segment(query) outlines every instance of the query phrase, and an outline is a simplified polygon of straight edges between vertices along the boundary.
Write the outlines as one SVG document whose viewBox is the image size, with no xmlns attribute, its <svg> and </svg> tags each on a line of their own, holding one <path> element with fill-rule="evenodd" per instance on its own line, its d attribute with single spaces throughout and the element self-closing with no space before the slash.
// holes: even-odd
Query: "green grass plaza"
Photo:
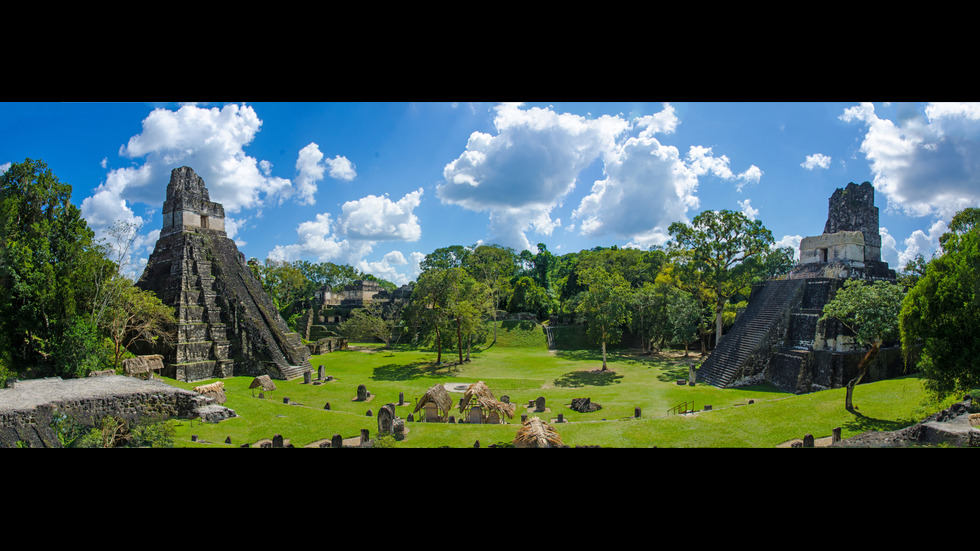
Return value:
<svg viewBox="0 0 980 551">
<path fill-rule="evenodd" d="M 345 440 L 358 437 L 365 428 L 373 439 L 377 434 L 377 412 L 387 403 L 395 404 L 396 417 L 407 419 L 426 390 L 436 384 L 465 385 L 483 381 L 498 399 L 505 394 L 516 407 L 515 416 L 497 424 L 419 422 L 421 410 L 405 423 L 404 438 L 394 443 L 395 448 L 465 448 L 510 445 L 521 424 L 521 415 L 540 418 L 552 426 L 566 446 L 595 446 L 607 448 L 772 448 L 809 434 L 816 438 L 828 437 L 838 426 L 844 439 L 870 430 L 887 431 L 905 428 L 958 400 L 955 396 L 939 403 L 926 392 L 922 380 L 914 374 L 857 386 L 854 413 L 844 409 L 844 388 L 797 395 L 766 385 L 721 389 L 709 385 L 677 383 L 687 378 L 690 364 L 702 361 L 698 353 L 669 350 L 643 355 L 634 350 L 610 349 L 608 369 L 601 372 L 601 351 L 586 340 L 579 326 L 555 328 L 556 350 L 549 350 L 541 324 L 528 321 L 499 321 L 497 342 L 472 348 L 469 362 L 458 363 L 458 351 L 442 349 L 442 365 L 436 365 L 436 351 L 399 345 L 387 350 L 379 344 L 353 344 L 350 349 L 311 357 L 314 375 L 321 364 L 330 381 L 307 385 L 302 378 L 275 382 L 276 390 L 264 392 L 249 387 L 254 377 L 223 378 L 227 406 L 238 416 L 218 423 L 203 423 L 198 420 L 176 420 L 175 447 L 221 448 L 251 446 L 279 434 L 292 447 L 315 447 L 339 433 Z M 602 409 L 581 414 L 569 407 L 573 398 L 588 398 Z M 170 385 L 190 389 L 218 379 L 187 383 L 165 379 Z M 546 411 L 538 412 L 527 405 L 541 396 L 546 400 Z M 363 384 L 371 394 L 367 401 L 355 401 L 358 386 Z M 456 408 L 462 393 L 452 393 L 454 415 L 461 417 Z M 565 422 L 554 423 L 561 413 Z"/>
</svg>

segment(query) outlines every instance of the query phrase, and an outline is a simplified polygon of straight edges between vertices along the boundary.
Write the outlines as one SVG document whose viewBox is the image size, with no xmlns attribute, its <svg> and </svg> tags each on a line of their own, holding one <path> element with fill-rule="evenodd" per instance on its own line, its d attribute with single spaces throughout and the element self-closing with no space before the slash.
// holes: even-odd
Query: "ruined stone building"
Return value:
<svg viewBox="0 0 980 551">
<path fill-rule="evenodd" d="M 720 387 L 740 386 L 767 382 L 785 391 L 800 393 L 843 386 L 857 374 L 857 366 L 865 351 L 839 321 L 831 319 L 820 321 L 823 307 L 850 278 L 895 281 L 895 272 L 881 259 L 878 209 L 874 204 L 874 188 L 868 181 L 860 185 L 852 183 L 835 191 L 829 200 L 828 218 L 822 234 L 802 239 L 800 245 L 800 262 L 786 277 L 753 285 L 748 306 L 697 371 L 697 381 Z M 898 346 L 883 347 L 862 381 L 868 382 L 890 378 L 903 373 L 904 366 Z"/>
<path fill-rule="evenodd" d="M 138 352 L 162 354 L 165 375 L 183 381 L 190 381 L 244 375 L 250 376 L 267 374 L 276 379 L 294 379 L 311 370 L 308 351 L 298 333 L 290 332 L 271 299 L 246 265 L 244 256 L 224 231 L 224 211 L 222 205 L 211 201 L 203 179 L 187 166 L 172 170 L 163 207 L 163 225 L 160 236 L 137 286 L 152 291 L 166 304 L 174 307 L 178 323 L 176 343 Z"/>
<path fill-rule="evenodd" d="M 392 291 L 388 291 L 375 281 L 359 280 L 344 286 L 343 291 L 333 291 L 327 286 L 322 287 L 314 293 L 315 305 L 313 309 L 301 316 L 298 322 L 300 327 L 305 327 L 305 339 L 316 340 L 333 333 L 330 328 L 335 329 L 339 324 L 348 319 L 354 310 L 365 307 L 371 303 L 394 304 L 403 305 L 409 303 L 413 288 L 411 285 L 404 285 Z"/>
</svg>

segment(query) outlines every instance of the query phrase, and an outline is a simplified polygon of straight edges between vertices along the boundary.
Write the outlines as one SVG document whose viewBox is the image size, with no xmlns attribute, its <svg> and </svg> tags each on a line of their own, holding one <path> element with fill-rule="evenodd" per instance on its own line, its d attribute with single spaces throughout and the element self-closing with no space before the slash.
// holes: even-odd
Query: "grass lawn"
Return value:
<svg viewBox="0 0 980 551">
<path fill-rule="evenodd" d="M 726 447 L 768 448 L 809 433 L 818 439 L 840 426 L 844 438 L 870 430 L 893 430 L 906 427 L 955 401 L 933 402 L 915 375 L 857 386 L 855 393 L 856 414 L 844 410 L 844 388 L 795 396 L 767 386 L 721 389 L 705 385 L 677 385 L 676 380 L 687 377 L 689 363 L 700 360 L 696 352 L 687 358 L 676 352 L 643 356 L 616 349 L 609 354 L 609 369 L 602 373 L 600 351 L 587 349 L 549 351 L 541 326 L 525 322 L 502 322 L 496 344 L 471 350 L 471 361 L 458 365 L 456 352 L 443 350 L 443 365 L 435 365 L 436 352 L 405 347 L 387 351 L 378 345 L 357 345 L 355 349 L 312 357 L 314 369 L 321 365 L 334 380 L 319 385 L 303 384 L 302 379 L 275 382 L 278 388 L 258 399 L 258 390 L 249 390 L 252 377 L 223 378 L 228 406 L 239 416 L 214 425 L 179 419 L 176 438 L 178 447 L 236 447 L 280 434 L 297 448 L 340 434 L 345 438 L 357 437 L 364 428 L 374 437 L 377 431 L 376 413 L 385 403 L 397 403 L 402 392 L 405 405 L 396 406 L 396 415 L 406 420 L 426 390 L 434 384 L 486 382 L 497 398 L 506 394 L 517 407 L 515 417 L 499 425 L 406 422 L 407 436 L 396 448 L 471 447 L 513 441 L 523 413 L 550 421 L 562 413 L 567 423 L 553 425 L 565 444 L 626 448 L 659 447 L 663 448 Z M 586 397 L 603 408 L 593 413 L 579 413 L 569 408 L 572 399 Z M 536 413 L 526 405 L 542 395 L 549 411 Z M 356 388 L 363 383 L 372 394 L 370 401 L 355 401 Z M 671 414 L 670 409 L 685 402 L 698 413 L 683 415 Z M 185 383 L 165 380 L 176 387 L 191 388 L 213 380 Z M 451 393 L 455 406 L 462 394 Z M 640 418 L 634 417 L 635 408 L 640 408 Z"/>
</svg>

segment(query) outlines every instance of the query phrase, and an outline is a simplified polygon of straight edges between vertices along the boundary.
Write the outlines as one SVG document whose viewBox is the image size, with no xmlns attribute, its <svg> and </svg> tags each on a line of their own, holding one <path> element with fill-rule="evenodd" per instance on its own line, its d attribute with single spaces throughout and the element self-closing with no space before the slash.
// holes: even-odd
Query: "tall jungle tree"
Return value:
<svg viewBox="0 0 980 551">
<path fill-rule="evenodd" d="M 497 314 L 502 296 L 506 296 L 510 289 L 510 279 L 516 268 L 516 256 L 513 249 L 491 244 L 476 246 L 464 262 L 466 269 L 479 281 L 486 285 L 490 300 L 488 306 L 494 323 L 493 338 L 493 343 L 497 343 Z"/>
<path fill-rule="evenodd" d="M 629 285 L 621 274 L 607 272 L 597 268 L 591 268 L 581 273 L 579 277 L 587 288 L 577 308 L 577 312 L 585 318 L 587 326 L 587 334 L 602 346 L 602 371 L 607 370 L 607 344 L 618 343 L 622 335 L 623 326 L 630 323 L 631 319 L 629 304 L 630 292 Z"/>
<path fill-rule="evenodd" d="M 751 220 L 742 213 L 728 210 L 714 211 L 701 212 L 689 225 L 679 222 L 671 224 L 668 230 L 673 239 L 672 247 L 687 250 L 690 254 L 689 261 L 703 284 L 715 291 L 716 346 L 722 335 L 724 306 L 732 295 L 751 284 L 752 278 L 760 271 L 761 261 L 772 248 L 774 240 L 770 231 L 758 220 Z"/>
</svg>

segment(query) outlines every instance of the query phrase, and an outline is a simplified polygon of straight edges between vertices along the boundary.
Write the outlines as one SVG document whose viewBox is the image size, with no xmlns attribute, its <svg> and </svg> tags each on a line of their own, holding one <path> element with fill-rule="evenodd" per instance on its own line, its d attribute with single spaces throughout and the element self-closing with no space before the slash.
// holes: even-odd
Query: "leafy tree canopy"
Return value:
<svg viewBox="0 0 980 551">
<path fill-rule="evenodd" d="M 915 361 L 927 380 L 927 386 L 934 392 L 943 396 L 980 387 L 980 340 L 977 336 L 977 329 L 980 325 L 980 225 L 976 216 L 980 209 L 967 209 L 956 216 L 950 227 L 952 231 L 942 236 L 942 253 L 931 260 L 926 266 L 923 274 L 908 293 L 902 305 L 899 321 L 903 350 L 908 360 Z"/>
</svg>

